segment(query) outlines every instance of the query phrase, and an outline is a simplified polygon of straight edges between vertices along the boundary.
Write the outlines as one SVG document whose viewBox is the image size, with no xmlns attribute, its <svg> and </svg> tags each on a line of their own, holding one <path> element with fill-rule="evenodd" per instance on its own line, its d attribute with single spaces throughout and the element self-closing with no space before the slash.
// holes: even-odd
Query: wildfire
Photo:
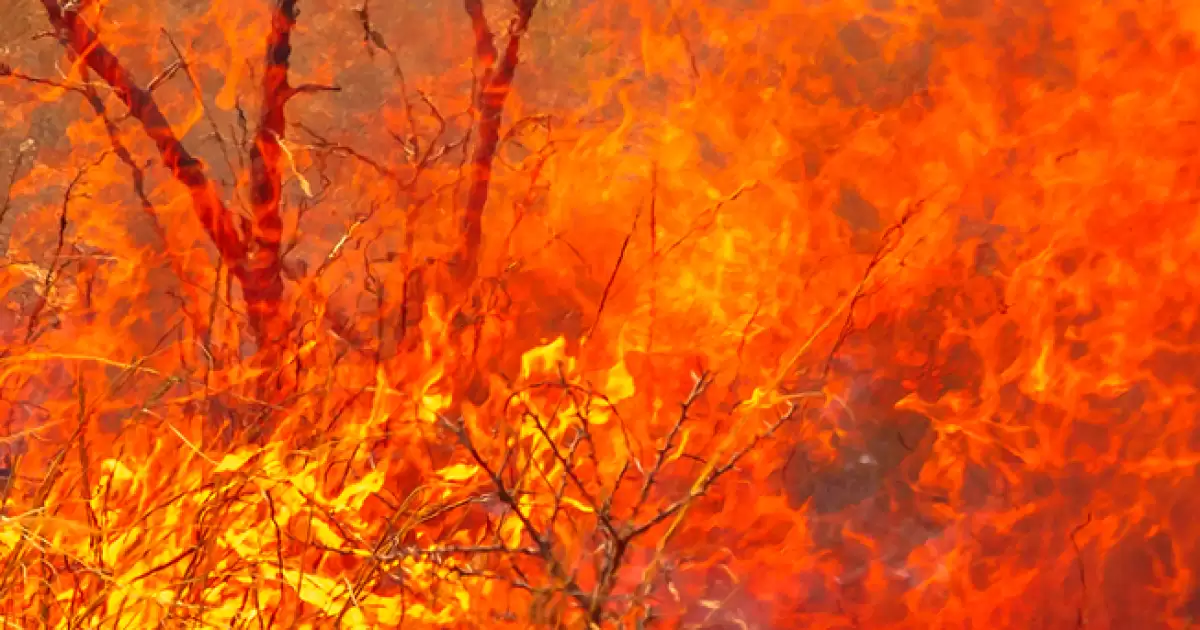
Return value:
<svg viewBox="0 0 1200 630">
<path fill-rule="evenodd" d="M 1200 15 L 1190 2 L 902 2 L 479 0 L 445 3 L 279 0 L 191 2 L 15 0 L 0 26 L 0 575 L 0 619 L 9 627 L 1109 628 L 1190 628 L 1200 616 L 1200 423 L 1200 196 Z"/>
</svg>

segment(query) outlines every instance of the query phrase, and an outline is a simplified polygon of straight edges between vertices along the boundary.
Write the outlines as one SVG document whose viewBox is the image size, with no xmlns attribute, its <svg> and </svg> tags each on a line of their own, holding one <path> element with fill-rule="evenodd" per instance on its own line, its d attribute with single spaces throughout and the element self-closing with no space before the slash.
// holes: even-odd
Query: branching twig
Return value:
<svg viewBox="0 0 1200 630">
<path fill-rule="evenodd" d="M 837 355 L 845 341 L 853 330 L 855 309 L 861 299 L 866 296 L 865 289 L 877 268 L 896 248 L 903 237 L 905 227 L 923 205 L 923 201 L 915 204 L 906 210 L 899 220 L 888 228 L 882 236 L 879 246 L 865 268 L 860 280 L 856 286 L 849 302 L 843 324 L 833 345 L 827 356 L 822 369 L 822 378 L 828 377 Z"/>
<path fill-rule="evenodd" d="M 756 434 L 752 440 L 741 448 L 733 452 L 723 464 L 718 464 L 719 452 L 697 479 L 688 493 L 661 510 L 653 517 L 641 524 L 634 527 L 630 538 L 642 535 L 669 519 L 673 519 L 668 529 L 658 540 L 655 556 L 643 573 L 641 585 L 637 589 L 635 605 L 639 604 L 649 593 L 653 583 L 653 576 L 662 562 L 661 558 L 667 546 L 678 530 L 689 508 L 696 499 L 703 497 L 718 480 L 735 467 L 745 456 L 754 451 L 763 440 L 773 437 L 777 430 L 806 409 L 809 399 L 824 396 L 819 391 L 792 395 L 788 408 L 779 418 L 764 430 Z M 796 399 L 803 399 L 804 403 L 796 404 Z"/>
<path fill-rule="evenodd" d="M 162 32 L 167 41 L 174 51 L 178 62 L 193 91 L 193 95 L 201 109 L 218 144 L 227 168 L 232 174 L 237 171 L 233 163 L 228 145 L 209 109 L 205 104 L 203 94 L 198 81 L 194 75 L 187 59 L 182 50 L 168 30 L 163 28 Z M 235 199 L 244 213 L 245 205 L 236 187 L 234 187 L 233 192 Z"/>
<path fill-rule="evenodd" d="M 693 387 L 687 397 L 682 404 L 678 415 L 661 447 L 657 451 L 655 460 L 647 473 L 643 484 L 633 508 L 632 517 L 636 519 L 638 512 L 642 509 L 674 443 L 676 437 L 687 419 L 691 408 L 713 382 L 713 376 L 707 373 L 702 373 L 693 377 L 694 381 Z"/>
<path fill-rule="evenodd" d="M 526 410 L 524 416 L 532 421 L 545 441 L 555 458 L 564 468 L 564 474 L 577 488 L 586 501 L 588 506 L 595 512 L 606 530 L 612 535 L 616 535 L 616 530 L 608 514 L 601 512 L 599 504 L 588 490 L 575 471 L 573 458 L 566 457 L 550 435 L 548 429 L 537 414 L 530 410 Z M 577 443 L 571 447 L 571 454 L 573 455 L 577 447 Z"/>
<path fill-rule="evenodd" d="M 347 156 L 365 164 L 379 174 L 396 183 L 403 189 L 410 185 L 402 179 L 399 174 L 386 165 L 363 153 L 349 146 L 332 141 L 321 134 L 302 123 L 295 123 L 292 125 L 303 131 L 315 141 L 313 148 Z"/>
<path fill-rule="evenodd" d="M 282 235 L 282 222 L 279 211 L 281 185 L 279 163 L 281 152 L 279 141 L 284 131 L 284 105 L 294 94 L 338 89 L 334 87 L 306 84 L 293 88 L 287 81 L 291 26 L 296 19 L 295 0 L 278 0 L 268 40 L 267 69 L 263 78 L 264 110 L 252 151 L 251 178 L 254 219 L 244 242 L 232 217 L 206 173 L 203 162 L 189 153 L 175 134 L 151 95 L 151 90 L 187 64 L 181 58 L 157 76 L 147 89 L 141 88 L 112 52 L 108 50 L 76 11 L 64 10 L 56 0 L 43 0 L 43 5 L 62 42 L 87 66 L 110 86 L 154 142 L 166 165 L 177 180 L 188 188 L 197 214 L 229 268 L 242 286 L 253 329 L 262 347 L 281 337 L 283 324 L 278 312 L 283 290 L 279 246 Z M 52 85 L 69 88 L 56 82 L 40 81 Z M 187 75 L 195 88 L 195 78 Z"/>
<path fill-rule="evenodd" d="M 546 564 L 552 576 L 563 583 L 564 587 L 584 610 L 592 610 L 592 604 L 590 599 L 567 572 L 558 559 L 546 536 L 542 534 L 524 512 L 518 499 L 512 494 L 499 473 L 489 465 L 474 445 L 464 424 L 442 417 L 442 424 L 454 433 L 460 443 L 479 467 L 485 472 L 495 488 L 499 499 L 513 512 L 533 541 L 537 548 L 538 554 Z"/>
<path fill-rule="evenodd" d="M 67 229 L 69 225 L 69 205 L 76 197 L 87 197 L 85 193 L 76 193 L 75 189 L 90 169 L 100 165 L 109 156 L 110 152 L 104 151 L 95 162 L 79 170 L 69 183 L 64 194 L 61 208 L 54 252 L 47 266 L 41 294 L 29 318 L 25 341 L 27 343 L 31 342 L 35 336 L 41 313 L 48 304 L 55 289 L 54 284 L 59 280 L 59 273 L 63 267 L 60 265 L 63 248 L 65 247 Z"/>
</svg>

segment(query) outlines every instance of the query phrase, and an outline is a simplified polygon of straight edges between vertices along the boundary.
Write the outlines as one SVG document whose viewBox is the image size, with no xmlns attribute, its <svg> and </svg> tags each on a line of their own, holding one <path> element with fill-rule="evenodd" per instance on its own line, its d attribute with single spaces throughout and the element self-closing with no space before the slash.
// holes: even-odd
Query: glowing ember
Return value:
<svg viewBox="0 0 1200 630">
<path fill-rule="evenodd" d="M 199 2 L 10 0 L 0 27 L 0 533 L 0 615 L 10 627 L 218 627 L 1189 628 L 1200 615 L 1200 211 L 1200 48 L 1200 13 L 1191 2 L 903 2 L 479 0 L 415 3 L 272 0 Z"/>
</svg>

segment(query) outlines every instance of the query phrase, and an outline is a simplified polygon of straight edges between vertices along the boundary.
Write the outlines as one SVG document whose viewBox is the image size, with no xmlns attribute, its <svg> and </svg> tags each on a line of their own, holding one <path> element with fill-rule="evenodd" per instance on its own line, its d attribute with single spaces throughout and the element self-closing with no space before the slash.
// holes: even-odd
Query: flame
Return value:
<svg viewBox="0 0 1200 630">
<path fill-rule="evenodd" d="M 1197 210 L 1200 13 L 1193 2 L 681 2 L 550 0 L 344 6 L 322 0 L 174 3 L 44 0 L 15 7 L 0 30 L 0 588 L 10 595 L 0 614 L 13 627 L 161 626 L 930 628 L 1001 627 L 1188 628 L 1200 614 L 1197 394 L 1200 389 L 1200 215 Z"/>
</svg>

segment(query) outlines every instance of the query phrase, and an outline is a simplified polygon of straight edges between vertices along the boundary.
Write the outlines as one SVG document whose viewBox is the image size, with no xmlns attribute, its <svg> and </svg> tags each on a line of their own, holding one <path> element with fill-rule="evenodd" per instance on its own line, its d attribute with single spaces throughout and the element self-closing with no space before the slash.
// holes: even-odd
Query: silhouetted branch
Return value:
<svg viewBox="0 0 1200 630">
<path fill-rule="evenodd" d="M 589 339 L 593 336 L 598 326 L 624 261 L 633 237 L 636 233 L 637 225 L 641 215 L 640 208 L 634 217 L 632 226 L 629 232 L 623 240 L 612 270 L 606 282 L 600 298 L 595 317 L 584 338 Z"/>
<path fill-rule="evenodd" d="M 665 462 L 677 436 L 687 419 L 691 408 L 713 382 L 711 374 L 703 373 L 695 376 L 693 386 L 687 397 L 681 405 L 680 411 L 667 436 L 663 443 L 657 450 L 654 462 L 647 473 L 638 497 L 633 509 L 634 518 L 644 505 Z"/>
<path fill-rule="evenodd" d="M 382 176 L 396 183 L 402 188 L 407 186 L 399 174 L 383 163 L 361 152 L 350 146 L 333 141 L 302 123 L 293 123 L 293 125 L 304 132 L 314 140 L 311 148 L 318 150 L 350 157 L 368 166 Z"/>
<path fill-rule="evenodd" d="M 890 226 L 882 235 L 879 246 L 866 266 L 859 282 L 856 286 L 850 299 L 842 325 L 822 367 L 822 379 L 827 378 L 834 365 L 834 361 L 842 346 L 853 330 L 855 309 L 859 303 L 866 295 L 865 290 L 868 283 L 872 278 L 878 266 L 896 249 L 904 235 L 904 229 L 924 204 L 924 199 L 909 207 L 895 224 Z"/>
</svg>

